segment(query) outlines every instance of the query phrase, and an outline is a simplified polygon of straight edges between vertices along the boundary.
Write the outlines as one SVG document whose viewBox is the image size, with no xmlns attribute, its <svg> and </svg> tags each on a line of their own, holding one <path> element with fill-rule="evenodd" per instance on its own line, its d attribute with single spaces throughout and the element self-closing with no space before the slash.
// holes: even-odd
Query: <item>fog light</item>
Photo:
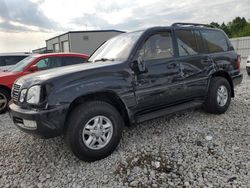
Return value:
<svg viewBox="0 0 250 188">
<path fill-rule="evenodd" d="M 28 129 L 33 130 L 37 129 L 37 125 L 36 121 L 27 120 L 23 119 L 24 128 Z"/>
</svg>

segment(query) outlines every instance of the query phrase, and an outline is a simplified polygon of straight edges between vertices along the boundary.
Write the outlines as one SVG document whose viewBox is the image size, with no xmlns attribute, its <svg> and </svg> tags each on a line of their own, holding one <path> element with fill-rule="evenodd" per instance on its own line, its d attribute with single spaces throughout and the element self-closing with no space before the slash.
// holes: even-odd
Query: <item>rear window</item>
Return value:
<svg viewBox="0 0 250 188">
<path fill-rule="evenodd" d="M 208 50 L 208 52 L 213 53 L 217 52 L 221 52 L 228 51 L 229 49 L 226 36 L 221 32 L 220 31 L 210 30 L 201 30 L 202 35 L 206 46 Z"/>
</svg>

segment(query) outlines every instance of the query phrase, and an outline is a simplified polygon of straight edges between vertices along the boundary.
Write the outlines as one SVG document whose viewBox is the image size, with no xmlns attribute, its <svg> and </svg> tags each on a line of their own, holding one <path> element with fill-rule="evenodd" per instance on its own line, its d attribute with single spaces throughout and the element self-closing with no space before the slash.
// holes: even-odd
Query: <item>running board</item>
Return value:
<svg viewBox="0 0 250 188">
<path fill-rule="evenodd" d="M 188 102 L 173 106 L 169 107 L 159 110 L 144 114 L 136 116 L 135 118 L 137 123 L 143 122 L 148 120 L 160 117 L 165 115 L 170 114 L 184 110 L 191 108 L 193 108 L 201 106 L 203 103 L 204 102 L 196 101 L 191 101 L 193 102 Z"/>
</svg>

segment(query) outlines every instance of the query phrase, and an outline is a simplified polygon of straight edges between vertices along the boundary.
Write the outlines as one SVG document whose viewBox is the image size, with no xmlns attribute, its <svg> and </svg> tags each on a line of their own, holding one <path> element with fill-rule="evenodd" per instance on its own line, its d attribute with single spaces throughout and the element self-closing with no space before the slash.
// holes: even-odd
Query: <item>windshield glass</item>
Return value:
<svg viewBox="0 0 250 188">
<path fill-rule="evenodd" d="M 89 59 L 90 62 L 104 61 L 109 60 L 115 61 L 116 60 L 126 60 L 128 57 L 134 45 L 143 32 L 141 31 L 136 31 L 138 32 L 134 32 L 121 34 L 111 39 L 106 42 L 100 47 L 98 49 Z"/>
<path fill-rule="evenodd" d="M 36 60 L 36 57 L 28 56 L 30 57 L 27 57 L 22 60 L 13 66 L 6 70 L 9 72 L 19 72 L 23 71 L 25 67 L 31 63 L 35 58 Z"/>
</svg>

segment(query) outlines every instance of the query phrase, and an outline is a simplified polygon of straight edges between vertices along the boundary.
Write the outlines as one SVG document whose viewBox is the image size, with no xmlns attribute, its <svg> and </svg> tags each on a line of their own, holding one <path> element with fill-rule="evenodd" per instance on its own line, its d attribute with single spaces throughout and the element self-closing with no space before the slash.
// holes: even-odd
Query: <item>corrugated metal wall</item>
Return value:
<svg viewBox="0 0 250 188">
<path fill-rule="evenodd" d="M 250 36 L 248 37 L 232 38 L 230 40 L 235 49 L 239 55 L 241 55 L 242 60 L 243 59 L 247 58 L 250 54 Z"/>
</svg>

